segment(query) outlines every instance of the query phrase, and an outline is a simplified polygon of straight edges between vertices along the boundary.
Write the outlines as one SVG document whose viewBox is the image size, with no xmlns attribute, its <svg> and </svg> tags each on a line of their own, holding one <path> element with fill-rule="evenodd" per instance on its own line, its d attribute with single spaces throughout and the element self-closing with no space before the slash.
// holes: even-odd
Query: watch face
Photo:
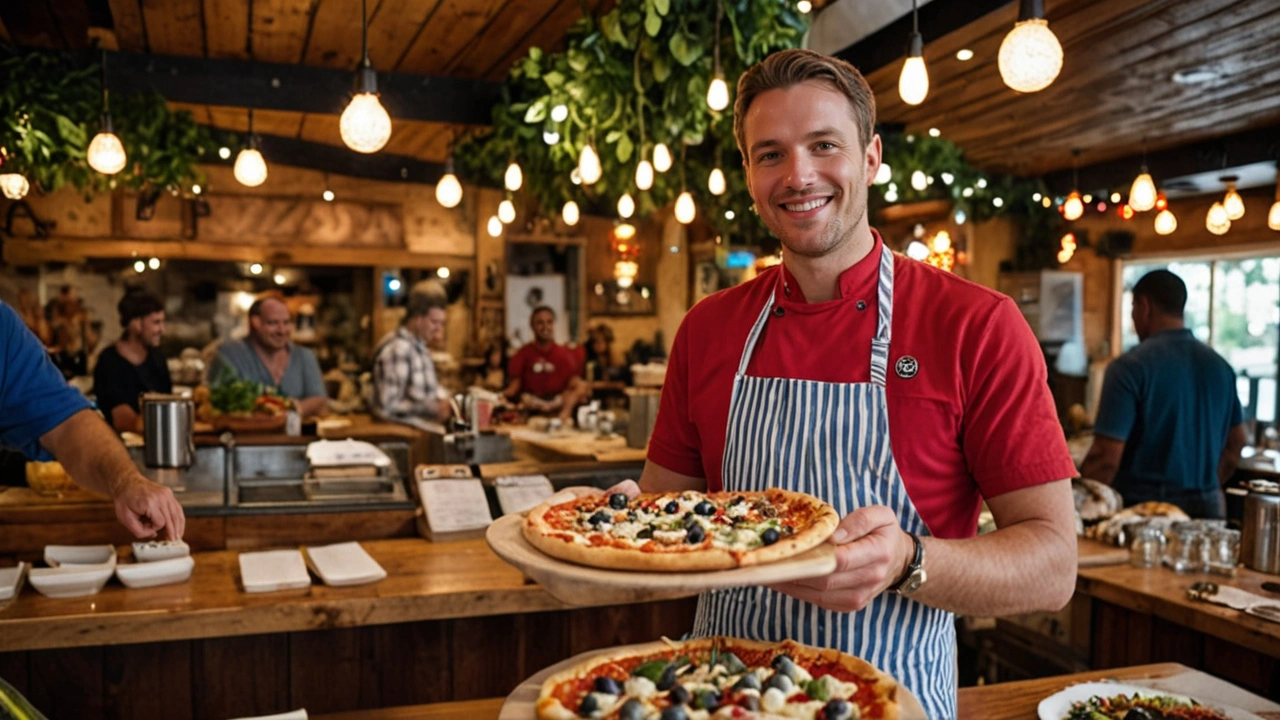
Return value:
<svg viewBox="0 0 1280 720">
<path fill-rule="evenodd" d="M 926 575 L 923 569 L 919 568 L 912 572 L 898 592 L 901 595 L 910 595 L 920 588 L 924 583 L 926 579 Z"/>
</svg>

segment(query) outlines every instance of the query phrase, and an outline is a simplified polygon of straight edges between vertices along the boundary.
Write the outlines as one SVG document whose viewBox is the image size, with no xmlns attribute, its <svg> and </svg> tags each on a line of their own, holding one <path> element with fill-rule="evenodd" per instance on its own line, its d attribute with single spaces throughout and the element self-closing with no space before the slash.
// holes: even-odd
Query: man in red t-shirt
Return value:
<svg viewBox="0 0 1280 720">
<path fill-rule="evenodd" d="M 836 545 L 837 569 L 828 576 L 776 585 L 705 593 L 700 599 L 694 635 L 727 634 L 762 640 L 789 638 L 858 654 L 896 677 L 921 699 L 930 717 L 955 717 L 955 637 L 952 613 L 989 616 L 1059 609 L 1074 592 L 1077 554 L 1070 480 L 1076 474 L 1053 407 L 1042 350 L 1010 298 L 891 252 L 868 223 L 867 192 L 881 164 L 881 139 L 874 133 L 875 101 L 865 79 L 850 64 L 809 50 L 776 53 L 747 71 L 739 81 L 734 120 L 748 187 L 760 217 L 783 244 L 783 263 L 753 280 L 705 299 L 688 313 L 676 335 L 640 487 L 647 491 L 792 489 L 816 495 L 831 503 L 843 517 L 830 542 Z M 984 498 L 999 529 L 975 537 L 977 516 Z M 766 530 L 757 542 L 777 542 Z M 638 491 L 628 482 L 617 490 Z"/>
<path fill-rule="evenodd" d="M 550 307 L 541 306 L 534 309 L 530 319 L 530 324 L 535 340 L 522 346 L 509 361 L 508 370 L 509 383 L 504 393 L 508 399 L 519 404 L 523 409 L 540 413 L 558 413 L 563 420 L 569 420 L 576 406 L 587 399 L 590 390 L 587 384 L 578 376 L 581 364 L 572 351 L 554 342 L 555 312 Z"/>
</svg>

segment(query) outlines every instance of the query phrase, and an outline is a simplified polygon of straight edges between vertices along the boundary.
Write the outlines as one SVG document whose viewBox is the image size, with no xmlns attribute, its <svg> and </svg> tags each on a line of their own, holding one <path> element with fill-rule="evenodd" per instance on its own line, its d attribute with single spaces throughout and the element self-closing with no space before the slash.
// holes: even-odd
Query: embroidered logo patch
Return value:
<svg viewBox="0 0 1280 720">
<path fill-rule="evenodd" d="M 902 378 L 907 379 L 914 377 L 917 373 L 919 368 L 917 360 L 911 356 L 902 356 L 897 361 L 895 365 L 895 371 L 898 376 Z"/>
</svg>

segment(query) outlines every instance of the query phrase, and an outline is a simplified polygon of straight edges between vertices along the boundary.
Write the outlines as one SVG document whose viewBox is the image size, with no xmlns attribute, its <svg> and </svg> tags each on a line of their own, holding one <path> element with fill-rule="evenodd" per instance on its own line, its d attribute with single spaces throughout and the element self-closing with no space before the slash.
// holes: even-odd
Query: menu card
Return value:
<svg viewBox="0 0 1280 720">
<path fill-rule="evenodd" d="M 485 529 L 492 521 L 488 501 L 481 481 L 475 478 L 463 479 L 440 478 L 418 480 L 419 495 L 425 516 L 427 537 L 440 540 L 440 534 L 466 533 Z"/>
<path fill-rule="evenodd" d="M 497 497 L 503 514 L 522 513 L 540 504 L 553 494 L 554 488 L 546 475 L 501 476 L 495 480 Z"/>
</svg>

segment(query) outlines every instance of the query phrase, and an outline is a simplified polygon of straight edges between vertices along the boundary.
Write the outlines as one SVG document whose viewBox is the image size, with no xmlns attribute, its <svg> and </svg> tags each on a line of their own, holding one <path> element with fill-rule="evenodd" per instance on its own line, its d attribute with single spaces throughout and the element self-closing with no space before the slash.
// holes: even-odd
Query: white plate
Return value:
<svg viewBox="0 0 1280 720">
<path fill-rule="evenodd" d="M 1095 696 L 1109 697 L 1121 694 L 1131 695 L 1136 694 L 1145 697 L 1167 697 L 1184 702 L 1189 702 L 1193 699 L 1185 696 L 1145 687 L 1109 682 L 1087 682 L 1071 686 L 1042 700 L 1038 707 L 1039 720 L 1065 720 L 1074 702 L 1086 701 Z M 1201 704 L 1218 710 L 1233 720 L 1264 720 L 1255 714 L 1239 709 L 1203 700 L 1196 700 Z"/>
<path fill-rule="evenodd" d="M 50 567 L 55 568 L 63 566 L 100 566 L 114 567 L 117 559 L 114 545 L 95 545 L 81 546 L 59 545 L 49 545 L 45 547 L 44 560 Z"/>
<path fill-rule="evenodd" d="M 242 581 L 245 591 L 252 593 L 304 588 L 310 586 L 311 582 L 301 551 L 295 549 L 246 553 L 240 553 L 239 560 Z"/>
<path fill-rule="evenodd" d="M 243 717 L 234 720 L 308 720 L 308 715 L 305 708 L 288 712 L 263 716 Z"/>
<path fill-rule="evenodd" d="M 372 443 L 350 439 L 333 441 L 322 439 L 309 444 L 306 449 L 306 456 L 311 467 L 334 467 L 368 465 L 383 468 L 391 466 L 391 460 L 382 450 Z"/>
<path fill-rule="evenodd" d="M 364 584 L 387 578 L 387 572 L 356 541 L 325 546 L 305 548 L 305 553 L 308 564 L 322 580 L 326 584 L 332 586 L 344 586 Z"/>
<path fill-rule="evenodd" d="M 132 545 L 134 558 L 140 562 L 152 562 L 190 556 L 190 548 L 186 542 L 180 540 L 174 541 L 167 540 L 163 541 L 135 542 Z"/>
<path fill-rule="evenodd" d="M 0 569 L 0 600 L 7 600 L 16 596 L 20 590 L 24 579 L 27 565 L 20 562 L 17 566 Z"/>
<path fill-rule="evenodd" d="M 116 575 L 125 586 L 131 588 L 145 588 L 180 583 L 190 579 L 194 566 L 194 559 L 189 556 L 184 556 L 158 561 L 116 565 Z"/>
<path fill-rule="evenodd" d="M 80 597 L 98 593 L 110 578 L 115 570 L 114 565 L 96 565 L 92 566 L 71 566 L 59 568 L 32 568 L 28 574 L 31 584 L 36 590 L 48 597 L 55 598 Z"/>
</svg>

